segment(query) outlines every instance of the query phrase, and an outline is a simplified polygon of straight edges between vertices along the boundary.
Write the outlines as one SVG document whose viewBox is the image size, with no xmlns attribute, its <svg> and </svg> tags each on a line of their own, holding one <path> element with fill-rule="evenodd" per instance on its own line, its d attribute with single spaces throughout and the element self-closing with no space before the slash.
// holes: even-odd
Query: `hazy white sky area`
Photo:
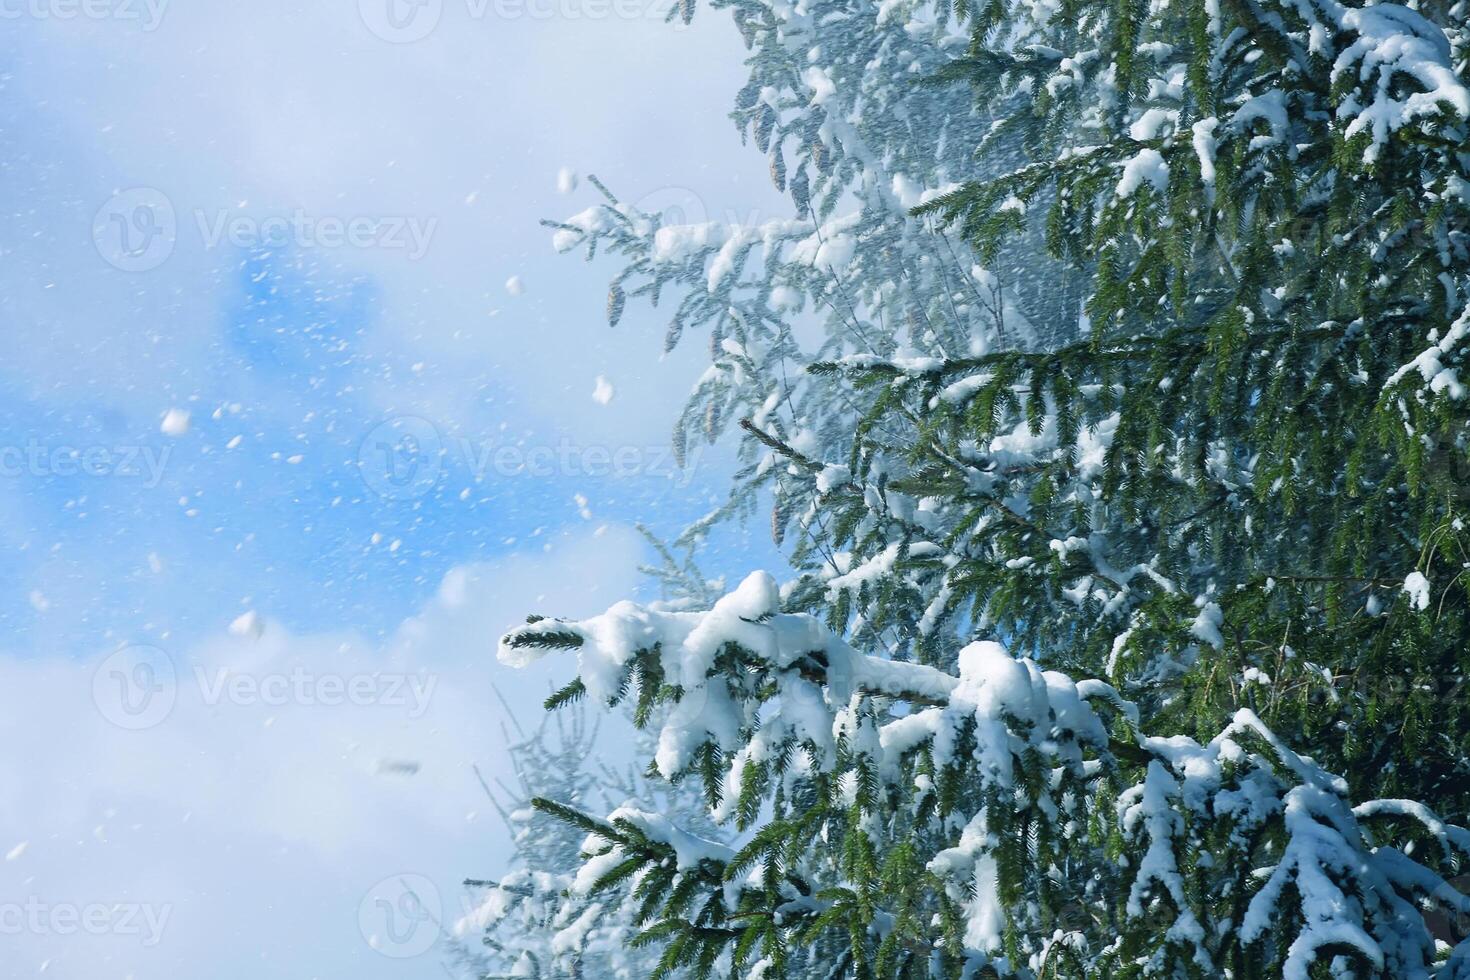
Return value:
<svg viewBox="0 0 1470 980">
<path fill-rule="evenodd" d="M 708 509 L 725 467 L 714 449 L 680 472 L 665 449 L 672 420 L 706 358 L 697 341 L 661 359 L 664 313 L 633 306 L 615 331 L 602 316 L 611 263 L 557 255 L 538 219 L 565 217 L 597 201 L 588 172 L 628 199 L 714 218 L 753 218 L 778 205 L 758 153 L 744 150 L 726 112 L 743 76 L 738 32 L 716 11 L 700 10 L 692 26 L 664 23 L 661 7 L 624 0 L 250 0 L 6 0 L 0 3 L 0 737 L 0 978 L 374 978 L 444 976 L 396 926 L 404 880 L 430 884 L 448 919 L 461 907 L 460 878 L 496 874 L 505 856 L 499 826 L 470 768 L 504 772 L 504 713 L 491 685 L 532 717 L 554 671 L 510 676 L 493 659 L 496 635 L 529 612 L 584 615 L 644 589 L 634 520 L 671 530 Z M 438 451 L 396 470 L 391 455 L 406 437 Z M 620 449 L 633 466 L 609 473 L 603 460 Z"/>
</svg>

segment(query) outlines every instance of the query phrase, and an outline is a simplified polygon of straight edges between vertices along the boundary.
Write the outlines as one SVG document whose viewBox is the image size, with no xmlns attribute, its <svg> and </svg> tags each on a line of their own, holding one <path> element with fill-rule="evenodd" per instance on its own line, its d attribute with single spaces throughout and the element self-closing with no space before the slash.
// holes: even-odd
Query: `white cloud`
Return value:
<svg viewBox="0 0 1470 980">
<path fill-rule="evenodd" d="M 232 343 L 219 306 L 237 300 L 242 281 L 237 251 L 208 243 L 222 220 L 403 218 L 433 229 L 422 249 L 334 248 L 302 249 L 304 272 L 330 298 L 364 274 L 373 278 L 375 323 L 352 344 L 361 396 L 453 427 L 482 425 L 511 401 L 551 424 L 579 423 L 564 397 L 567 360 L 647 378 L 619 408 L 618 427 L 662 439 L 701 352 L 660 362 L 663 313 L 651 316 L 638 342 L 611 333 L 602 318 L 609 266 L 590 269 L 554 252 L 538 219 L 563 217 L 601 199 L 589 185 L 565 195 L 546 178 L 565 162 L 598 175 L 631 200 L 697 179 L 713 214 L 771 199 L 759 154 L 743 154 L 725 108 L 743 80 L 739 35 L 724 15 L 704 10 L 690 30 L 651 16 L 608 18 L 565 16 L 495 16 L 497 4 L 446 4 L 440 29 L 416 44 L 391 44 L 371 35 L 352 0 L 320 6 L 263 0 L 248 5 L 170 4 L 157 29 L 142 36 L 120 24 L 21 23 L 6 85 L 13 105 L 46 104 L 44 115 L 0 109 L 0 124 L 51 162 L 47 168 L 22 168 L 0 193 L 0 248 L 19 262 L 5 278 L 17 328 L 0 336 L 0 372 L 40 401 L 66 402 L 65 390 L 82 390 L 129 413 L 154 413 L 159 392 L 181 397 L 215 393 L 259 407 L 274 397 L 282 415 L 300 414 L 294 398 L 236 370 L 223 387 L 211 371 Z M 135 188 L 155 188 L 173 209 L 177 239 L 162 265 L 134 275 L 108 268 L 92 241 L 93 220 L 112 195 Z M 485 312 L 512 274 L 531 284 L 557 282 L 557 289 L 534 289 L 496 321 Z M 500 405 L 486 408 L 485 379 L 507 393 Z M 418 379 L 397 373 L 398 361 L 428 365 Z M 553 329 L 556 356 L 544 356 Z"/>
<path fill-rule="evenodd" d="M 2 937 L 9 974 L 78 980 L 104 976 L 250 978 L 277 976 L 371 978 L 439 975 L 432 955 L 403 962 L 369 948 L 360 923 L 406 874 L 433 882 L 451 921 L 460 909 L 459 879 L 496 874 L 504 857 L 501 829 L 470 768 L 477 763 L 489 779 L 507 772 L 497 685 L 528 719 L 565 663 L 533 675 L 504 670 L 493 659 L 496 636 L 529 612 L 586 615 L 635 590 L 641 545 L 632 531 L 616 528 L 561 540 L 548 552 L 452 570 L 434 598 L 379 645 L 347 630 L 297 636 L 267 617 L 258 636 L 220 633 L 192 649 L 159 653 L 152 675 L 128 674 L 136 659 L 65 663 L 28 654 L 0 655 L 0 735 L 9 750 L 0 757 L 0 843 L 14 858 L 0 865 L 0 930 L 7 930 L 5 903 L 25 903 L 21 933 Z M 168 715 L 140 731 L 112 724 L 124 692 L 139 706 L 143 682 L 164 693 Z M 96 912 L 104 934 L 62 933 L 67 907 Z"/>
<path fill-rule="evenodd" d="M 57 978 L 374 978 L 440 975 L 430 961 L 395 961 L 366 947 L 357 912 L 376 883 L 405 873 L 429 878 L 453 904 L 459 878 L 497 872 L 503 838 L 468 767 L 503 768 L 501 720 L 492 682 L 532 714 L 548 677 L 505 673 L 493 663 L 494 635 L 528 612 L 586 615 L 633 591 L 638 541 L 624 530 L 560 542 L 552 552 L 452 570 L 438 594 L 383 642 L 343 629 L 295 634 L 273 619 L 264 579 L 285 590 L 324 576 L 317 615 L 343 621 L 343 581 L 356 581 L 350 600 L 402 599 L 434 557 L 404 558 L 404 580 L 312 563 L 334 535 L 378 533 L 361 519 L 301 530 L 292 552 L 256 537 L 256 517 L 233 509 L 259 492 L 217 461 L 273 451 L 317 474 L 323 456 L 269 443 L 354 414 L 422 415 L 456 436 L 532 428 L 575 432 L 577 445 L 665 445 L 668 421 L 706 357 L 696 342 L 658 361 L 663 316 L 632 309 L 618 334 L 603 319 L 609 262 L 591 268 L 553 252 L 537 219 L 579 210 L 598 198 L 587 182 L 563 197 L 546 176 L 568 162 L 633 199 L 698 180 L 712 216 L 770 199 L 759 154 L 742 155 L 724 109 L 743 78 L 739 38 L 727 19 L 703 10 L 690 32 L 652 20 L 524 19 L 466 22 L 462 8 L 417 45 L 387 45 L 364 29 L 355 0 L 321 5 L 267 0 L 249 4 L 171 4 L 157 30 L 142 35 L 110 23 L 14 21 L 0 39 L 6 70 L 0 128 L 25 157 L 0 188 L 0 253 L 9 329 L 0 332 L 0 382 L 21 423 L 43 422 L 69 445 L 71 420 L 95 417 L 96 438 L 114 447 L 158 431 L 163 408 L 194 405 L 193 435 L 169 446 L 190 496 L 164 499 L 96 486 L 57 506 L 29 486 L 0 488 L 0 541 L 10 546 L 0 579 L 26 609 L 31 649 L 0 652 L 0 853 L 0 930 L 11 895 L 59 908 L 146 906 L 164 926 L 154 946 L 133 935 L 0 934 L 0 974 Z M 219 217 L 292 216 L 299 208 L 310 218 L 417 218 L 432 234 L 417 261 L 406 250 L 296 249 L 277 259 L 332 314 L 367 280 L 363 329 L 335 365 L 315 347 L 284 375 L 259 350 L 318 316 L 308 303 L 281 326 L 243 303 L 249 281 L 238 251 L 205 244 Z M 99 656 L 82 663 L 62 659 L 84 635 L 192 635 L 204 610 L 230 608 L 210 638 L 164 651 L 181 679 L 167 719 L 141 731 L 110 724 L 93 703 Z M 93 240 L 97 216 L 114 193 L 156 187 L 174 212 L 177 240 L 152 271 L 112 269 Z M 373 676 L 434 677 L 429 704 L 338 704 L 323 679 Z M 584 379 L 600 371 L 619 380 L 620 396 L 604 410 L 589 411 Z M 491 319 L 510 273 L 536 286 Z M 311 685 L 276 705 L 275 686 L 303 674 Z M 232 634 L 226 625 L 247 607 L 260 611 Z M 220 404 L 246 408 L 223 421 L 208 414 Z"/>
</svg>

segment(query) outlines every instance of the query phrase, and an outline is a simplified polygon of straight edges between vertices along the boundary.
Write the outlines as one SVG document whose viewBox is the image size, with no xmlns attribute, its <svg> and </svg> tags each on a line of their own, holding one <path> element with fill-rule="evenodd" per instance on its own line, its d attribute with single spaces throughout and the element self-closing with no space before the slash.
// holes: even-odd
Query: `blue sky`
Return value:
<svg viewBox="0 0 1470 980">
<path fill-rule="evenodd" d="M 147 890 L 176 913 L 162 941 L 144 950 L 128 936 L 25 931 L 12 976 L 259 976 L 262 955 L 276 976 L 437 976 L 430 962 L 374 954 L 353 924 L 364 880 L 416 868 L 451 891 L 455 876 L 494 873 L 497 827 L 474 819 L 473 761 L 495 770 L 500 726 L 489 683 L 534 694 L 547 678 L 505 678 L 492 661 L 495 631 L 527 612 L 587 613 L 640 588 L 633 520 L 671 530 L 704 511 L 719 492 L 727 465 L 713 449 L 681 473 L 665 454 L 671 419 L 702 366 L 699 340 L 660 359 L 663 313 L 632 308 L 615 332 L 602 319 L 609 264 L 556 255 L 537 220 L 579 212 L 596 198 L 585 179 L 570 190 L 559 171 L 594 172 L 618 192 L 716 216 L 778 207 L 757 154 L 743 151 L 725 111 L 743 76 L 735 28 L 707 10 L 689 27 L 665 24 L 648 5 L 584 1 L 336 0 L 315 4 L 100 0 L 84 15 L 68 0 L 29 0 L 0 8 L 0 731 L 14 754 L 0 766 L 0 858 L 0 895 L 79 904 Z M 440 685 L 432 710 L 415 717 L 305 705 L 213 704 L 188 680 L 201 664 L 276 676 L 288 665 L 347 675 L 386 664 L 434 674 Z M 113 650 L 142 645 L 162 651 L 182 678 L 171 718 L 145 732 L 121 732 L 99 713 L 90 685 Z M 429 762 L 409 789 L 374 778 L 367 748 L 388 731 Z M 770 554 L 761 528 L 725 539 L 711 564 L 736 575 Z M 253 823 L 261 781 L 281 794 Z M 387 452 L 399 457 L 402 482 L 384 481 Z M 245 613 L 260 625 L 227 631 Z M 592 397 L 601 378 L 614 397 Z"/>
<path fill-rule="evenodd" d="M 535 530 L 578 521 L 577 492 L 599 520 L 678 519 L 697 513 L 714 487 L 714 462 L 670 492 L 666 478 L 474 481 L 456 445 L 661 445 L 699 357 L 698 345 L 660 362 L 653 316 L 636 309 L 616 333 L 600 320 L 608 269 L 553 254 L 537 219 L 578 211 L 596 196 L 585 180 L 570 196 L 557 192 L 558 168 L 592 169 L 630 197 L 691 195 L 712 211 L 766 204 L 759 159 L 743 154 L 723 112 L 740 72 L 733 30 L 709 17 L 690 30 L 655 20 L 473 19 L 473 8 L 446 7 L 437 32 L 410 46 L 375 39 L 349 3 L 310 13 L 255 4 L 248 15 L 211 6 L 166 9 L 156 30 L 113 21 L 19 21 L 6 35 L 0 127 L 3 290 L 0 420 L 14 441 L 164 458 L 162 480 L 56 475 L 54 465 L 7 482 L 4 505 L 18 561 L 5 563 L 0 613 L 12 632 L 38 629 L 80 653 L 97 638 L 163 629 L 199 631 L 238 607 L 264 604 L 301 627 L 350 620 L 370 630 L 391 627 L 455 562 L 513 550 Z M 382 419 L 424 417 L 451 445 L 442 483 L 409 504 L 375 498 L 356 473 L 357 444 Z M 308 222 L 406 219 L 432 231 L 421 258 L 391 247 L 325 248 L 290 234 L 279 247 L 207 238 L 219 221 L 265 222 L 300 215 Z M 93 242 L 92 223 L 122 189 L 171 205 L 177 229 L 167 259 L 146 273 L 114 270 Z M 189 436 L 170 440 L 157 424 L 170 407 L 191 412 Z M 618 392 L 607 407 L 590 399 L 599 374 Z M 525 283 L 519 297 L 504 289 L 511 275 Z"/>
</svg>

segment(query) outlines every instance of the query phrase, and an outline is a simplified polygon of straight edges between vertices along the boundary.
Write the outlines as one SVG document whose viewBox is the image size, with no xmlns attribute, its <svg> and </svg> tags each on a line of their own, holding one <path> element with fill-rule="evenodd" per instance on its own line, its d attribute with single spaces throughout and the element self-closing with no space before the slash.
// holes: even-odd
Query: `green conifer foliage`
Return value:
<svg viewBox="0 0 1470 980">
<path fill-rule="evenodd" d="M 1244 702 L 1370 794 L 1407 794 L 1463 813 L 1470 801 L 1466 756 L 1470 702 L 1460 691 L 1470 657 L 1466 612 L 1467 410 L 1458 373 L 1470 317 L 1465 182 L 1467 115 L 1458 7 L 1438 23 L 1395 4 L 1356 8 L 1329 2 L 986 7 L 977 13 L 971 56 L 949 70 L 1009 113 L 990 139 L 1018 133 L 1034 163 L 964 187 L 924 207 L 957 225 L 981 253 L 996 253 L 1029 219 L 1045 223 L 1053 251 L 1091 272 L 1088 339 L 1052 352 L 1009 351 L 964 361 L 834 365 L 886 393 L 854 455 L 859 474 L 899 452 L 912 471 L 895 487 L 919 498 L 976 494 L 995 517 L 944 541 L 948 598 L 1052 661 L 1110 675 L 1173 726 L 1207 733 Z"/>
<path fill-rule="evenodd" d="M 697 977 L 1021 978 L 1405 978 L 1457 980 L 1470 975 L 1470 940 L 1454 950 L 1436 943 L 1426 910 L 1460 918 L 1470 904 L 1446 879 L 1470 853 L 1470 832 L 1444 823 L 1427 806 L 1399 799 L 1353 803 L 1346 781 L 1290 749 L 1254 712 L 1242 708 L 1208 741 L 1146 735 L 1137 708 L 1099 680 L 1075 681 L 991 642 L 972 642 L 958 654 L 956 672 L 861 654 L 809 615 L 781 612 L 780 589 L 759 572 L 704 612 L 679 612 L 624 603 L 586 622 L 539 620 L 506 634 L 499 655 L 512 666 L 575 648 L 579 690 L 611 705 L 632 697 L 659 706 L 658 741 L 649 775 L 701 783 L 713 818 L 743 834 L 736 847 L 693 834 L 658 813 L 625 804 L 603 818 L 547 799 L 536 805 L 588 834 L 571 896 L 633 902 L 645 930 L 636 941 L 663 949 L 655 978 L 680 968 Z"/>
<path fill-rule="evenodd" d="M 801 182 L 798 224 L 770 224 L 765 279 L 721 262 L 756 239 L 727 230 L 677 251 L 678 275 L 656 262 L 660 229 L 616 204 L 559 226 L 567 244 L 610 240 L 652 284 L 682 282 L 708 322 L 766 323 L 759 344 L 715 330 L 733 387 L 704 393 L 719 424 L 742 421 L 741 499 L 774 490 L 773 526 L 795 569 L 786 583 L 758 574 L 732 593 L 671 607 L 620 605 L 594 620 L 529 622 L 503 639 L 502 660 L 575 654 L 579 677 L 555 700 L 632 701 L 657 736 L 649 777 L 698 783 L 723 839 L 692 834 L 645 806 L 599 815 L 547 800 L 542 808 L 587 833 L 573 894 L 627 896 L 662 959 L 655 976 L 1141 978 L 1464 980 L 1470 976 L 1461 875 L 1470 835 L 1455 826 L 1470 809 L 1470 410 L 1463 370 L 1470 333 L 1470 98 L 1464 6 L 1297 0 L 982 2 L 961 3 L 919 32 L 917 4 L 862 5 L 816 4 L 823 45 L 802 45 L 809 7 L 735 3 L 765 82 L 742 94 L 737 113 L 767 154 L 791 120 L 819 135 L 772 176 L 789 187 L 837 154 L 845 187 L 878 199 L 902 150 L 866 155 L 896 103 L 859 95 L 884 89 L 884 46 L 931 38 L 925 85 L 905 87 L 920 119 L 953 116 L 957 86 L 974 110 L 946 132 L 975 135 L 961 175 L 950 140 L 916 144 L 924 180 L 909 225 L 873 204 L 850 226 L 853 284 L 801 243 L 819 232 Z M 771 285 L 815 297 L 861 296 L 831 318 L 819 359 L 798 355 Z M 918 292 L 893 291 L 914 251 L 954 243 Z M 949 283 L 970 265 L 967 282 L 995 285 L 991 304 L 968 303 Z M 912 308 L 940 325 L 905 334 L 879 312 Z"/>
</svg>

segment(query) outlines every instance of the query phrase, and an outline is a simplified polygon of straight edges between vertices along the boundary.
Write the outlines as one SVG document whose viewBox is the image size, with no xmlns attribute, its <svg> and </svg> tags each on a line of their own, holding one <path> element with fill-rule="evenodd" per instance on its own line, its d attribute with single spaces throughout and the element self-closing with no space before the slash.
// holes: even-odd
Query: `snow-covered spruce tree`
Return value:
<svg viewBox="0 0 1470 980">
<path fill-rule="evenodd" d="M 1044 255 L 1042 225 L 982 269 L 967 244 L 910 211 L 974 172 L 972 152 L 994 119 L 962 86 L 926 84 L 964 55 L 967 34 L 945 7 L 907 0 L 815 0 L 796 5 L 755 0 L 716 0 L 711 6 L 731 14 L 749 49 L 749 80 L 736 97 L 733 120 L 768 161 L 772 181 L 792 200 L 790 213 L 683 223 L 690 216 L 643 211 L 592 181 L 607 200 L 552 226 L 557 249 L 619 255 L 624 263 L 609 288 L 608 321 L 617 326 L 630 302 L 646 300 L 670 313 L 666 350 L 695 332 L 707 335 L 712 365 L 696 383 L 673 435 L 680 455 L 692 439 L 715 440 L 743 418 L 812 452 L 847 445 L 864 396 L 810 381 L 803 369 L 815 359 L 917 352 L 934 357 L 966 357 L 1008 347 L 1045 348 L 1075 338 L 1083 281 Z M 807 490 L 759 463 L 769 455 L 755 438 L 736 429 L 747 466 L 735 482 L 727 504 L 692 526 L 684 540 L 696 543 L 711 523 L 758 507 L 758 490 L 774 494 L 773 531 L 779 542 L 792 526 L 804 532 L 811 517 Z"/>
<path fill-rule="evenodd" d="M 580 853 L 583 834 L 578 829 L 532 805 L 539 799 L 606 812 L 628 800 L 640 799 L 667 812 L 678 814 L 681 823 L 706 834 L 717 833 L 692 790 L 648 781 L 633 767 L 613 765 L 599 749 L 600 727 L 584 708 L 546 716 L 534 730 L 506 736 L 514 784 L 485 789 L 506 825 L 513 851 L 510 870 L 497 880 L 471 879 L 466 882 L 474 897 L 472 908 L 455 925 L 449 951 L 458 975 L 484 980 L 501 978 L 643 980 L 658 966 L 658 952 L 636 947 L 632 941 L 641 930 L 630 907 L 583 894 L 574 887 L 583 862 Z"/>
<path fill-rule="evenodd" d="M 589 833 L 579 893 L 631 888 L 667 966 L 748 976 L 1470 977 L 1470 952 L 1435 948 L 1422 911 L 1467 907 L 1441 875 L 1456 871 L 1468 837 L 1433 816 L 1466 809 L 1466 545 L 1458 467 L 1466 452 L 1460 346 L 1467 332 L 1461 10 L 1224 0 L 1219 5 L 971 4 L 969 52 L 933 67 L 977 91 L 985 125 L 967 184 L 924 205 L 990 264 L 1025 254 L 1025 232 L 1044 222 L 1063 284 L 1082 282 L 1091 335 L 1069 345 L 1070 301 L 1008 343 L 986 316 L 968 354 L 905 339 L 819 351 L 832 362 L 800 381 L 811 406 L 772 421 L 789 388 L 726 406 L 698 391 L 710 429 L 744 415 L 752 468 L 800 505 L 775 516 L 804 528 L 797 579 L 785 591 L 757 578 L 704 615 L 621 606 L 588 623 L 537 622 L 506 637 L 503 657 L 576 647 L 582 676 L 568 692 L 672 706 L 655 759 L 660 775 L 700 779 L 717 816 L 746 828 L 743 848 L 708 845 L 634 807 L 603 817 L 547 806 Z M 728 266 L 727 237 L 685 255 L 692 282 Z M 600 211 L 560 230 L 605 238 L 618 220 Z M 783 355 L 705 377 L 773 378 Z M 985 643 L 956 648 L 964 635 L 993 636 L 1082 682 Z M 841 453 L 843 408 L 863 417 L 850 453 Z"/>
<path fill-rule="evenodd" d="M 836 596 L 920 639 L 954 616 L 1066 669 L 1110 677 L 1143 708 L 1148 728 L 1210 737 L 1242 703 L 1252 705 L 1286 739 L 1347 776 L 1356 794 L 1408 796 L 1460 815 L 1470 808 L 1470 701 L 1462 686 L 1470 663 L 1467 408 L 1459 372 L 1470 322 L 1463 5 L 1418 13 L 1396 5 L 1224 0 L 1218 4 L 990 4 L 977 8 L 971 55 L 949 74 L 970 78 L 983 98 L 1016 108 L 992 138 L 1021 138 L 1033 163 L 974 182 L 928 205 L 983 253 L 1004 250 L 1021 217 L 1042 201 L 1054 252 L 1087 275 L 1091 337 L 1053 351 L 1002 351 L 974 358 L 891 359 L 851 356 L 833 366 L 869 394 L 868 422 L 850 460 L 785 452 L 819 489 L 850 568 L 802 605 Z"/>
<path fill-rule="evenodd" d="M 501 660 L 518 665 L 552 651 L 576 650 L 579 677 L 561 696 L 667 707 L 652 767 L 663 777 L 701 780 L 714 817 L 745 832 L 737 848 L 695 836 L 648 807 L 623 806 L 603 817 L 542 801 L 537 805 L 585 831 L 587 860 L 570 893 L 634 903 L 647 928 L 639 940 L 662 949 L 656 978 L 680 968 L 698 976 L 1167 978 L 1454 980 L 1470 976 L 1470 941 L 1452 951 L 1429 934 L 1426 909 L 1463 918 L 1470 902 L 1444 880 L 1470 852 L 1470 832 L 1444 823 L 1429 808 L 1405 800 L 1351 801 L 1345 781 L 1288 748 L 1251 710 L 1241 708 L 1210 741 L 1149 736 L 1138 727 L 1138 710 L 1099 680 L 1075 682 L 987 641 L 965 647 L 953 672 L 859 653 L 809 615 L 784 613 L 775 580 L 758 572 L 706 612 L 666 612 L 625 603 L 587 622 L 537 620 L 506 635 Z"/>
</svg>

